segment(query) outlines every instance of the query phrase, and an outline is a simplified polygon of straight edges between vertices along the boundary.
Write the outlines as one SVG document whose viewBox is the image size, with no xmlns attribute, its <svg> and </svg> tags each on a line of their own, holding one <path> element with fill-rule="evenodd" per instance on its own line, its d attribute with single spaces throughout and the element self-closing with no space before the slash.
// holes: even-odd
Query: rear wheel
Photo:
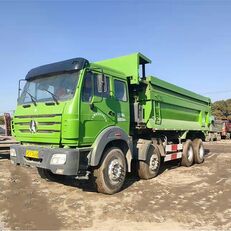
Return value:
<svg viewBox="0 0 231 231">
<path fill-rule="evenodd" d="M 196 139 L 194 140 L 193 141 L 193 145 L 194 155 L 194 159 L 195 163 L 199 164 L 203 162 L 204 160 L 204 152 L 205 154 L 203 143 L 201 139 Z"/>
<path fill-rule="evenodd" d="M 52 170 L 41 168 L 37 168 L 38 173 L 42 179 L 45 179 L 49 181 L 61 181 L 65 179 L 66 177 L 67 176 L 55 174 L 50 171 Z"/>
<path fill-rule="evenodd" d="M 188 141 L 187 139 L 183 146 L 183 151 L 181 163 L 182 166 L 190 167 L 193 163 L 194 159 L 194 153 L 192 141 L 188 139 Z"/>
<path fill-rule="evenodd" d="M 125 157 L 121 149 L 120 149 L 116 147 L 112 147 L 105 151 L 105 152 L 101 161 L 100 166 L 96 169 L 93 170 L 93 180 L 95 184 L 97 191 L 102 193 L 109 194 L 113 194 L 119 191 L 122 187 L 125 180 L 126 172 L 126 162 Z"/>
<path fill-rule="evenodd" d="M 141 179 L 150 179 L 156 177 L 158 174 L 160 166 L 160 153 L 157 146 L 151 145 L 150 146 L 147 155 L 146 159 L 145 161 L 141 160 L 139 162 L 138 170 L 138 174 Z"/>
</svg>

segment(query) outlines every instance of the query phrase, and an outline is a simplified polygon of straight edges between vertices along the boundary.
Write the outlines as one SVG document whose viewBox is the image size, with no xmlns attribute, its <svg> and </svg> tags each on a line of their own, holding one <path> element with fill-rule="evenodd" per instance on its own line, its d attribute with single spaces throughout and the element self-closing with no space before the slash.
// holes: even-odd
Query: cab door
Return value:
<svg viewBox="0 0 231 231">
<path fill-rule="evenodd" d="M 87 145 L 91 145 L 95 140 L 98 135 L 103 130 L 107 127 L 112 126 L 116 124 L 116 119 L 114 111 L 112 110 L 110 106 L 112 103 L 113 99 L 110 94 L 111 92 L 111 78 L 108 76 L 106 76 L 105 81 L 105 92 L 99 92 L 97 86 L 97 79 L 98 81 L 97 74 L 90 71 L 86 73 L 86 74 L 83 80 L 81 91 L 80 108 L 80 145 L 84 146 Z"/>
<path fill-rule="evenodd" d="M 115 111 L 116 117 L 116 126 L 118 126 L 124 130 L 127 134 L 129 134 L 130 120 L 130 112 L 129 101 L 128 86 L 126 81 L 118 78 L 113 77 L 113 94 L 112 98 L 113 100 L 112 105 L 111 103 L 114 113 Z"/>
<path fill-rule="evenodd" d="M 84 146 L 87 145 L 91 145 L 95 140 L 98 135 L 106 128 L 112 126 L 118 126 L 122 129 L 129 134 L 130 117 L 129 106 L 128 87 L 126 81 L 112 76 L 113 75 L 105 74 L 104 77 L 104 84 L 103 91 L 99 89 L 99 74 L 88 71 L 83 80 L 81 91 L 80 116 L 80 145 Z"/>
</svg>

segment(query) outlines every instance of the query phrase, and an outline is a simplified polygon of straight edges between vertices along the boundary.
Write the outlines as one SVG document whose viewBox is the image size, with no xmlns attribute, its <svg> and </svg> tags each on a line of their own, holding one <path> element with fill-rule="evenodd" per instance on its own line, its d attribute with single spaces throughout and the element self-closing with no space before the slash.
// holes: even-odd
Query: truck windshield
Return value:
<svg viewBox="0 0 231 231">
<path fill-rule="evenodd" d="M 18 104 L 24 104 L 33 103 L 33 100 L 37 102 L 54 101 L 54 97 L 58 101 L 65 101 L 71 99 L 74 95 L 77 83 L 78 83 L 79 76 L 79 72 L 73 72 L 75 73 L 70 73 L 58 74 L 47 77 L 42 77 L 29 81 L 27 81 L 25 85 L 21 95 L 18 100 Z"/>
</svg>

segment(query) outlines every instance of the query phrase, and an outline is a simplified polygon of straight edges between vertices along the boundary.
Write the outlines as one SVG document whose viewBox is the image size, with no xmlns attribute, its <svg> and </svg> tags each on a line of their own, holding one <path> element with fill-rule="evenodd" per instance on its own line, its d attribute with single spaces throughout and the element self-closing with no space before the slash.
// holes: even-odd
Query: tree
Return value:
<svg viewBox="0 0 231 231">
<path fill-rule="evenodd" d="M 4 123 L 4 117 L 2 116 L 0 116 L 0 125 L 3 125 Z"/>
<path fill-rule="evenodd" d="M 231 99 L 226 99 L 228 100 L 223 100 L 217 101 L 213 103 L 212 104 L 212 113 L 215 117 L 216 119 L 220 119 L 227 120 L 227 119 L 231 120 Z"/>
</svg>

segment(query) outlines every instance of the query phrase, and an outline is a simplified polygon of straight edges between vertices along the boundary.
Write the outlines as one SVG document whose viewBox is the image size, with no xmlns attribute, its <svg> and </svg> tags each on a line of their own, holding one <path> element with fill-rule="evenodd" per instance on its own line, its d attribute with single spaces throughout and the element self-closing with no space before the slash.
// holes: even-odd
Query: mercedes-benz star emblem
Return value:
<svg viewBox="0 0 231 231">
<path fill-rule="evenodd" d="M 29 129 L 31 133 L 36 133 L 37 130 L 37 126 L 36 121 L 32 120 L 30 122 L 30 128 Z"/>
</svg>

